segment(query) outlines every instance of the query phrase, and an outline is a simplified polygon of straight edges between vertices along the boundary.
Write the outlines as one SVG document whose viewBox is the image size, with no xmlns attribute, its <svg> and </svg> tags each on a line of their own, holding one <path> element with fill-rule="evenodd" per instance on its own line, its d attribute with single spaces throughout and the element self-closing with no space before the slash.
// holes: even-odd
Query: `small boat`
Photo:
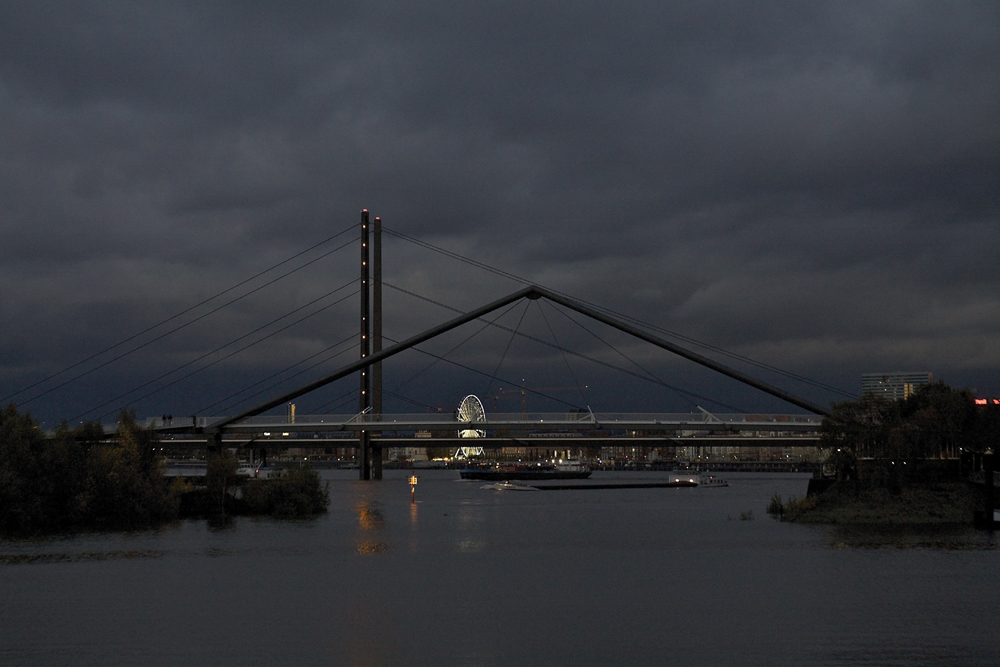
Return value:
<svg viewBox="0 0 1000 667">
<path fill-rule="evenodd" d="M 538 488 L 522 484 L 517 484 L 507 481 L 492 484 L 488 484 L 479 488 L 486 490 L 507 491 L 538 491 Z"/>
<path fill-rule="evenodd" d="M 698 484 L 704 487 L 728 487 L 728 482 L 724 479 L 718 478 L 713 475 L 701 475 Z"/>
<path fill-rule="evenodd" d="M 670 485 L 679 487 L 683 486 L 694 487 L 698 486 L 709 487 L 728 487 L 728 482 L 724 479 L 718 478 L 713 475 L 704 474 L 694 471 L 687 472 L 674 470 L 670 475 L 669 480 Z"/>
<path fill-rule="evenodd" d="M 412 461 L 412 469 L 446 469 L 450 466 L 447 461 L 439 459 L 430 460 Z"/>
<path fill-rule="evenodd" d="M 271 467 L 253 465 L 244 463 L 237 469 L 236 474 L 239 477 L 245 477 L 253 479 L 267 479 L 270 475 L 271 471 Z"/>
</svg>

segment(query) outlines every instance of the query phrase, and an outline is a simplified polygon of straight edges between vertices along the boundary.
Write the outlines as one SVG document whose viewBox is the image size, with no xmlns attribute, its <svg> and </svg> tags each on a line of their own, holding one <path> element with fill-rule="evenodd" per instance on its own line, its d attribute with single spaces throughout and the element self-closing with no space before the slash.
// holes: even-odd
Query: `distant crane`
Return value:
<svg viewBox="0 0 1000 667">
<path fill-rule="evenodd" d="M 523 379 L 520 388 L 506 393 L 520 393 L 522 415 L 526 414 L 526 396 L 528 392 L 557 391 L 574 391 L 587 390 L 590 385 L 576 386 L 557 386 L 535 387 L 528 387 L 525 384 Z M 497 396 L 487 397 L 493 400 L 495 405 L 498 400 L 503 397 L 505 390 L 501 387 Z"/>
</svg>

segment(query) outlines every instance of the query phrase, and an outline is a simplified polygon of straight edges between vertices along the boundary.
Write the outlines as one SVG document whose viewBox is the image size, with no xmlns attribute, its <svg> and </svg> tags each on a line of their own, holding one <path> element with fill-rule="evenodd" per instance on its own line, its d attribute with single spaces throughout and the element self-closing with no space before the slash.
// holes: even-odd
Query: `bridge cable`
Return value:
<svg viewBox="0 0 1000 667">
<path fill-rule="evenodd" d="M 339 407 L 344 404 L 357 400 L 357 389 L 351 389 L 326 403 L 319 406 L 313 410 L 313 414 L 322 414 L 321 411 L 331 405 L 338 403 L 335 407 Z M 353 349 L 353 347 L 357 347 L 360 345 L 356 345 L 348 349 Z M 347 397 L 346 402 L 341 400 Z M 338 401 L 342 401 L 339 404 Z"/>
<path fill-rule="evenodd" d="M 724 355 L 786 376 L 790 378 L 850 397 L 856 396 L 837 387 L 820 382 L 726 350 L 640 320 L 639 319 L 587 301 L 552 288 L 546 288 L 555 293 L 579 301 L 584 304 L 606 313 L 698 346 L 715 351 Z M 384 227 L 383 231 L 402 239 L 476 267 L 526 285 L 536 284 L 519 276 L 456 253 Z"/>
<path fill-rule="evenodd" d="M 354 292 L 299 319 L 197 369 L 133 400 L 132 403 L 142 400 L 193 376 L 262 342 L 356 295 L 358 291 Z M 161 375 L 112 399 L 73 418 L 72 422 L 89 413 L 104 407 L 142 388 L 150 385 L 178 371 L 218 352 L 232 344 L 262 330 L 301 309 L 319 300 L 319 298 L 278 318 L 250 332 Z M 121 407 L 101 415 L 98 419 L 108 416 L 125 407 Z"/>
<path fill-rule="evenodd" d="M 409 398 L 393 391 L 386 390 L 387 393 L 397 399 L 422 408 L 429 412 L 436 413 L 441 413 L 442 411 L 440 407 L 431 406 Z"/>
<path fill-rule="evenodd" d="M 550 289 L 555 293 L 571 298 L 606 313 L 698 346 L 709 349 L 724 355 L 785 376 L 795 380 L 821 388 L 855 399 L 856 395 L 831 385 L 826 384 L 726 350 L 640 320 L 634 317 L 620 313 L 606 307 L 583 300 L 555 289 Z M 402 239 L 517 282 L 527 285 L 534 284 L 529 281 L 513 274 L 453 252 L 389 229 L 383 228 L 387 232 Z"/>
<path fill-rule="evenodd" d="M 173 315 L 86 358 L 62 369 L 1 399 L 0 404 L 5 403 L 12 398 L 92 360 L 200 307 L 285 264 L 325 244 L 354 229 L 356 225 L 352 224 L 340 232 L 284 260 L 208 298 Z M 25 402 L 29 402 L 45 394 L 41 394 Z"/>
<path fill-rule="evenodd" d="M 490 378 L 485 395 L 486 399 L 490 396 L 492 385 L 495 380 L 500 369 L 518 332 L 529 307 L 531 306 L 529 301 L 522 312 L 515 328 L 507 342 L 507 344 Z M 497 317 L 494 322 L 499 321 Z"/>
<path fill-rule="evenodd" d="M 546 288 L 553 292 L 576 300 L 591 307 L 622 319 L 683 341 L 723 355 L 813 386 L 820 388 L 851 398 L 857 398 L 857 395 L 834 386 L 753 359 L 643 321 L 639 319 L 587 301 L 552 288 Z M 404 240 L 476 267 L 525 285 L 537 284 L 516 275 L 393 230 L 383 226 L 383 231 Z"/>
<path fill-rule="evenodd" d="M 258 328 L 159 376 L 75 417 L 71 421 L 75 421 L 81 417 L 107 406 L 132 393 L 157 382 L 178 371 L 220 351 L 238 341 L 242 340 L 303 309 L 357 282 L 356 279 L 316 299 L 277 318 Z M 173 381 L 135 399 L 132 403 L 142 400 L 157 393 L 248 349 L 336 305 L 357 294 L 357 290 L 305 316 L 199 368 Z M 117 409 L 102 415 L 97 419 L 105 417 L 117 411 Z"/>
<path fill-rule="evenodd" d="M 105 362 L 100 364 L 24 401 L 22 405 L 29 403 L 58 389 L 74 381 L 92 373 L 117 361 L 205 318 L 263 289 L 352 244 L 352 240 L 307 262 L 292 270 L 259 286 L 248 292 L 225 303 L 197 317 L 119 355 Z"/>
<path fill-rule="evenodd" d="M 561 356 L 568 369 L 585 404 L 589 407 L 590 403 L 587 396 L 569 362 L 565 352 L 562 348 L 552 327 L 540 304 L 539 303 L 538 309 L 549 330 L 555 344 L 560 347 Z"/>
<path fill-rule="evenodd" d="M 341 345 L 357 338 L 356 333 L 351 335 L 317 352 L 250 385 L 213 403 L 198 410 L 196 414 L 207 414 L 209 410 L 254 388 L 268 381 Z M 350 347 L 311 365 L 292 375 L 288 376 L 277 382 L 272 384 L 253 394 L 247 396 L 227 406 L 222 410 L 227 410 L 261 394 L 267 392 L 284 383 L 359 346 L 360 344 L 356 343 Z"/>
<path fill-rule="evenodd" d="M 485 330 L 508 313 L 518 305 L 516 302 L 508 307 L 496 316 L 492 322 L 484 319 L 479 321 L 484 322 L 483 326 L 453 347 L 447 352 L 443 356 L 449 355 Z M 394 387 L 393 390 L 397 392 L 423 374 L 431 369 L 440 360 L 435 360 L 425 367 Z"/>
<path fill-rule="evenodd" d="M 646 381 L 711 403 L 741 413 L 749 413 L 750 411 L 735 407 L 724 402 L 677 387 L 656 379 L 589 356 L 575 351 L 560 347 L 542 339 L 541 339 L 522 332 L 517 335 L 554 349 L 563 349 L 568 353 L 586 360 Z M 449 310 L 456 312 L 463 312 L 458 309 L 383 281 L 383 287 L 388 287 Z M 511 332 L 511 329 L 494 322 L 492 326 Z M 553 399 L 568 404 L 560 399 Z M 508 381 L 513 387 L 517 385 Z"/>
<path fill-rule="evenodd" d="M 445 362 L 459 367 L 477 374 L 489 377 L 488 373 L 440 356 L 421 349 L 417 347 L 413 347 L 412 349 L 425 355 L 433 357 Z M 543 393 L 539 391 L 524 388 L 524 390 L 537 395 L 563 404 L 573 408 L 580 408 L 581 406 L 576 405 L 555 397 Z M 512 386 L 517 386 L 515 382 L 501 378 L 496 378 Z M 384 338 L 394 344 L 400 343 L 386 336 Z"/>
<path fill-rule="evenodd" d="M 556 304 L 548 304 L 552 307 L 564 317 L 581 328 L 641 371 L 645 373 L 657 383 L 666 386 L 670 386 L 657 376 L 613 345 L 605 340 L 583 324 L 568 314 Z M 689 398 L 683 393 L 672 388 L 671 389 L 676 395 L 691 406 L 698 407 L 696 403 Z"/>
</svg>

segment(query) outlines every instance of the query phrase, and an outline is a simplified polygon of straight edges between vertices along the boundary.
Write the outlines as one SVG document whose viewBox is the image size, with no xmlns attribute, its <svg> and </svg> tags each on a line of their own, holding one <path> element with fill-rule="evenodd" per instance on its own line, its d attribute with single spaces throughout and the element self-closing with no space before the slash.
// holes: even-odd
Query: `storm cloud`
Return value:
<svg viewBox="0 0 1000 667">
<path fill-rule="evenodd" d="M 387 228 L 711 345 L 856 393 L 862 371 L 929 370 L 948 383 L 1000 395 L 1000 7 L 994 2 L 627 2 L 532 3 L 6 2 L 0 10 L 0 392 L 18 404 L 115 355 L 110 353 L 23 393 L 14 393 L 169 317 L 358 222 L 362 207 L 381 217 Z M 139 414 L 191 414 L 350 335 L 358 323 L 355 297 L 152 396 L 118 394 L 159 377 L 220 347 L 357 277 L 356 243 L 115 363 L 24 404 L 48 423 L 133 405 Z M 519 339 L 503 331 L 484 332 L 452 357 L 486 372 L 534 386 L 588 384 L 590 395 L 565 399 L 604 410 L 689 408 L 691 400 Z M 474 308 L 521 286 L 387 234 L 385 281 L 461 309 Z M 591 324 L 589 328 L 667 382 L 748 409 L 789 409 Z M 464 392 L 496 392 L 499 383 L 440 362 L 407 388 L 409 397 L 431 406 L 457 404 Z M 632 363 L 557 313 L 531 309 L 522 330 L 622 366 Z M 386 295 L 386 334 L 399 340 L 452 314 L 390 288 Z M 822 403 L 844 398 L 747 366 L 766 379 Z M 432 361 L 411 352 L 386 371 L 388 387 Z M 442 354 L 472 332 L 470 328 L 428 348 Z M 343 384 L 309 400 L 318 406 L 351 389 Z M 352 357 L 346 354 L 298 380 L 310 379 Z M 353 230 L 303 260 L 352 239 Z M 502 321 L 514 329 L 522 311 L 515 309 Z M 387 401 L 389 411 L 417 409 Z"/>
</svg>

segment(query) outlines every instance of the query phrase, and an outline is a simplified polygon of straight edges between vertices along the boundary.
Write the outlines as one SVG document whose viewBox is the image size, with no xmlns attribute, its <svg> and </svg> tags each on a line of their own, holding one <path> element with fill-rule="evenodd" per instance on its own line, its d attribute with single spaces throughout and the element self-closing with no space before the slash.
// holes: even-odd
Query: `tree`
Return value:
<svg viewBox="0 0 1000 667">
<path fill-rule="evenodd" d="M 907 428 L 901 435 L 905 441 L 901 446 L 903 456 L 909 459 L 921 459 L 956 455 L 960 443 L 964 443 L 974 431 L 978 415 L 971 392 L 967 390 L 953 390 L 941 381 L 921 386 L 900 404 L 901 417 Z"/>
<path fill-rule="evenodd" d="M 221 514 L 225 514 L 225 501 L 230 487 L 236 484 L 239 463 L 235 455 L 228 452 L 213 452 L 208 455 L 206 474 L 206 488 L 213 510 Z"/>
<path fill-rule="evenodd" d="M 48 439 L 28 413 L 20 414 L 12 404 L 0 412 L 0 531 L 9 532 L 91 525 L 116 528 L 141 528 L 177 516 L 178 498 L 163 474 L 154 449 L 155 439 L 152 433 L 138 428 L 131 413 L 121 413 L 117 433 L 109 444 L 100 424 L 89 423 L 72 430 L 63 422 Z"/>
<path fill-rule="evenodd" d="M 849 401 L 833 404 L 830 416 L 824 418 L 820 426 L 821 440 L 821 447 L 834 451 L 845 450 L 857 457 L 874 458 L 884 456 L 890 447 L 893 429 L 898 425 L 899 419 L 898 405 L 881 397 L 866 395 L 855 401 Z"/>
<path fill-rule="evenodd" d="M 833 453 L 828 461 L 836 464 L 839 476 L 850 476 L 851 457 L 871 459 L 866 465 L 866 479 L 875 484 L 899 490 L 909 470 L 914 470 L 918 462 L 932 458 L 955 458 L 960 448 L 982 450 L 995 443 L 1000 436 L 1000 406 L 977 408 L 969 390 L 953 390 L 941 381 L 921 386 L 905 400 L 893 401 L 870 395 L 862 396 L 859 400 L 835 404 L 829 417 L 825 418 L 821 426 L 821 444 Z"/>
<path fill-rule="evenodd" d="M 0 528 L 6 531 L 30 528 L 45 520 L 45 498 L 38 493 L 37 481 L 42 469 L 39 457 L 44 438 L 37 425 L 27 412 L 22 416 L 12 403 L 0 412 Z"/>
<path fill-rule="evenodd" d="M 112 445 L 91 447 L 89 455 L 89 499 L 93 520 L 99 524 L 119 528 L 135 528 L 146 527 L 177 516 L 179 501 L 174 490 L 162 472 L 161 463 L 155 452 L 155 433 L 138 428 L 133 413 L 124 411 L 120 414 L 115 440 Z"/>
</svg>

